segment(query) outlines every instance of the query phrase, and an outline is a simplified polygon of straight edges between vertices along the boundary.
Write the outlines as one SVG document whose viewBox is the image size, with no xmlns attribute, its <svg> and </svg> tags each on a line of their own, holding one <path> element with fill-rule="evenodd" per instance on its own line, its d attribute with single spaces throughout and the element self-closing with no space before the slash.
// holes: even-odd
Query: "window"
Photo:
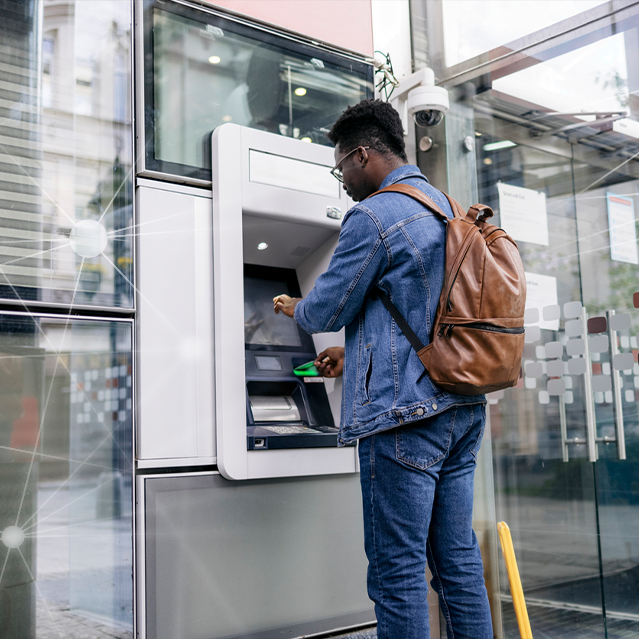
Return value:
<svg viewBox="0 0 639 639">
<path fill-rule="evenodd" d="M 108 637 L 131 639 L 133 623 L 132 544 L 132 488 L 133 466 L 132 433 L 132 323 L 128 321 L 92 320 L 0 313 L 0 532 L 0 607 L 4 622 L 11 617 L 11 637 Z"/>
<path fill-rule="evenodd" d="M 42 49 L 42 106 L 45 108 L 50 108 L 54 106 L 53 97 L 54 70 L 55 52 L 55 40 L 53 34 L 48 34 L 43 38 Z"/>
<path fill-rule="evenodd" d="M 121 117 L 129 112 L 129 98 L 132 7 L 130 0 L 94 0 L 69 4 L 69 11 L 61 11 L 57 3 L 46 3 L 30 17 L 7 17 L 4 35 L 5 61 L 0 70 L 6 119 L 3 144 L 0 151 L 0 297 L 19 306 L 27 302 L 69 306 L 133 307 L 132 237 L 132 123 Z M 17 8 L 24 3 L 9 3 Z"/>
<path fill-rule="evenodd" d="M 324 135 L 346 107 L 373 95 L 373 66 L 359 59 L 318 49 L 289 38 L 211 13 L 192 10 L 182 5 L 161 4 L 148 0 L 145 12 L 145 101 L 146 169 L 210 180 L 209 142 L 212 131 L 218 126 L 230 122 L 320 144 L 330 144 Z"/>
<path fill-rule="evenodd" d="M 445 39 L 445 60 L 448 67 L 473 58 L 485 52 L 507 44 L 534 32 L 550 26 L 604 3 L 600 0 L 564 0 L 560 2 L 553 0 L 485 0 L 481 3 L 474 0 L 443 0 L 442 4 Z"/>
</svg>

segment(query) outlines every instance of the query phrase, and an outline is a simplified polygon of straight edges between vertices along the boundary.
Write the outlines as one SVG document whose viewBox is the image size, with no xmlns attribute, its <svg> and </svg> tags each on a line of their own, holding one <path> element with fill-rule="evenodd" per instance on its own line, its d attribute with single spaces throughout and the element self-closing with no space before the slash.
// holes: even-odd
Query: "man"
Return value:
<svg viewBox="0 0 639 639">
<path fill-rule="evenodd" d="M 492 639 L 493 633 L 480 553 L 472 527 L 473 477 L 485 421 L 485 398 L 453 395 L 435 387 L 409 343 L 373 291 L 378 286 L 387 293 L 424 344 L 428 343 L 444 278 L 445 224 L 415 200 L 398 193 L 371 194 L 399 181 L 423 190 L 452 218 L 452 212 L 444 195 L 431 186 L 416 166 L 408 165 L 400 117 L 388 103 L 369 99 L 345 110 L 327 136 L 335 146 L 335 166 L 332 172 L 356 204 L 343 219 L 338 246 L 328 268 L 304 300 L 281 295 L 274 299 L 274 310 L 294 318 L 309 333 L 336 331 L 345 326 L 345 349 L 333 347 L 319 354 L 315 366 L 326 377 L 344 376 L 339 445 L 358 439 L 363 501 L 369 596 L 375 603 L 379 639 L 429 639 L 426 569 L 428 561 L 450 639 Z"/>
</svg>

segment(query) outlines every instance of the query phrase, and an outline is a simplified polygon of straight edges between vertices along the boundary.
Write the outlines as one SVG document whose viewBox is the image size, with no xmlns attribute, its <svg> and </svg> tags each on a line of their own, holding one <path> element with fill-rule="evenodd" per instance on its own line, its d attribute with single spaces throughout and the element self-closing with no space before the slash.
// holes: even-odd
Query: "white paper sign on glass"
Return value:
<svg viewBox="0 0 639 639">
<path fill-rule="evenodd" d="M 498 182 L 499 203 L 501 226 L 515 241 L 523 241 L 547 246 L 549 243 L 546 198 L 546 193 Z"/>
<path fill-rule="evenodd" d="M 543 309 L 552 306 L 557 305 L 558 301 L 557 286 L 557 281 L 555 277 L 528 272 L 525 272 L 527 290 L 526 299 L 526 307 L 540 309 L 538 321 L 532 322 L 525 322 L 525 326 L 537 326 L 543 329 L 559 331 L 559 319 L 555 319 L 549 320 L 543 319 Z"/>
<path fill-rule="evenodd" d="M 610 239 L 610 248 L 611 260 L 635 264 L 639 262 L 633 200 L 629 197 L 608 192 L 606 193 Z"/>
</svg>

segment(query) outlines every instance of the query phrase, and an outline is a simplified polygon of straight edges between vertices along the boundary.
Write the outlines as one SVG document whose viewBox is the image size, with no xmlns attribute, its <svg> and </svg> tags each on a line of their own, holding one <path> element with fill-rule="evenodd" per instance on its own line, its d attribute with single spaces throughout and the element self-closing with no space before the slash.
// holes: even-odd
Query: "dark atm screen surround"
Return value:
<svg viewBox="0 0 639 639">
<path fill-rule="evenodd" d="M 315 351 L 312 338 L 296 324 L 294 320 L 281 313 L 275 314 L 273 310 L 273 298 L 280 294 L 287 294 L 293 297 L 301 297 L 295 270 L 244 264 L 244 306 L 245 340 L 246 348 L 253 350 L 277 350 L 282 349 L 303 352 Z"/>
<path fill-rule="evenodd" d="M 273 312 L 273 298 L 279 294 L 287 294 L 293 297 L 301 297 L 295 270 L 244 264 L 244 307 L 247 437 L 247 449 L 254 450 L 336 447 L 338 430 L 335 425 L 323 377 L 299 377 L 294 374 L 295 368 L 315 359 L 317 354 L 312 337 L 302 330 L 293 319 Z"/>
</svg>

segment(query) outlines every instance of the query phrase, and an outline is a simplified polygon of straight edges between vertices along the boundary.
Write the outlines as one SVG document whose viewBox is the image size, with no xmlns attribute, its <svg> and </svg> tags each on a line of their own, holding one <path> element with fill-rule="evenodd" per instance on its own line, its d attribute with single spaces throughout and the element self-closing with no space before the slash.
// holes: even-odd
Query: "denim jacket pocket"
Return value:
<svg viewBox="0 0 639 639">
<path fill-rule="evenodd" d="M 360 369 L 360 390 L 361 404 L 365 405 L 371 402 L 370 384 L 373 366 L 373 359 L 372 344 L 369 344 L 365 347 L 362 359 L 362 365 Z"/>
</svg>

